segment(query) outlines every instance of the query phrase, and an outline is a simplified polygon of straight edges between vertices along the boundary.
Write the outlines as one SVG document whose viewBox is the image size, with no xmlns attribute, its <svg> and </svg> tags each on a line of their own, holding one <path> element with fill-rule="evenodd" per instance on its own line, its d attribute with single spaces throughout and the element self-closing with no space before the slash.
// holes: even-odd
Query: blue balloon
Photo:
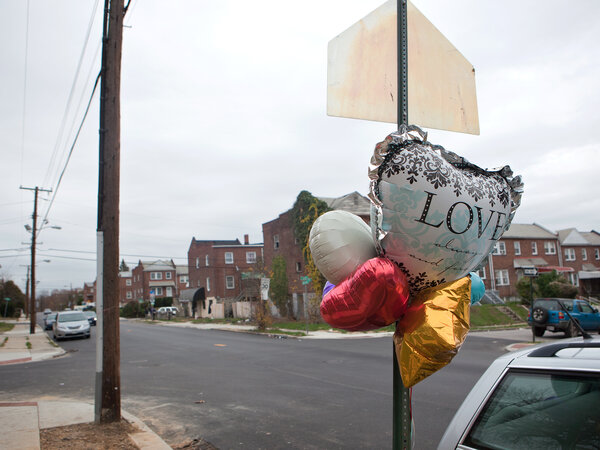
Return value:
<svg viewBox="0 0 600 450">
<path fill-rule="evenodd" d="M 470 272 L 469 275 L 471 279 L 471 304 L 478 303 L 485 294 L 485 287 L 484 283 L 480 277 L 474 272 Z"/>
<path fill-rule="evenodd" d="M 324 287 L 322 297 L 324 297 L 329 291 L 335 287 L 336 286 L 328 281 L 327 281 Z"/>
</svg>

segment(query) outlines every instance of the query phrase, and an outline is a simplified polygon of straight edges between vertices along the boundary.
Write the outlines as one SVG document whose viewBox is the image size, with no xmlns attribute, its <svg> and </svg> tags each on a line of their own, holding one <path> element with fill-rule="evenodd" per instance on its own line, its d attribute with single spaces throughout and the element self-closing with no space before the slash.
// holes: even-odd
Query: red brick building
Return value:
<svg viewBox="0 0 600 450">
<path fill-rule="evenodd" d="M 293 304 L 297 306 L 297 300 L 304 294 L 304 287 L 301 283 L 300 277 L 306 275 L 302 250 L 302 245 L 294 236 L 292 216 L 292 210 L 290 209 L 269 222 L 263 223 L 264 254 L 265 266 L 271 268 L 274 257 L 281 256 L 285 258 L 289 291 Z M 356 191 L 338 198 L 329 198 L 319 197 L 319 199 L 325 201 L 331 209 L 347 211 L 360 216 L 365 222 L 369 224 L 370 212 L 370 200 Z M 308 291 L 313 292 L 312 285 L 308 285 Z"/>
<path fill-rule="evenodd" d="M 141 261 L 141 259 L 138 264 L 132 271 L 132 280 L 131 287 L 133 291 L 133 299 L 144 301 L 149 301 L 153 298 L 158 298 L 167 297 L 176 298 L 178 294 L 176 279 L 176 266 L 172 260 Z"/>
<path fill-rule="evenodd" d="M 119 273 L 119 299 L 120 305 L 124 305 L 129 302 L 136 298 L 134 294 L 133 281 L 132 271 L 123 271 Z"/>
<path fill-rule="evenodd" d="M 258 270 L 264 257 L 262 243 L 251 244 L 245 234 L 243 245 L 238 239 L 232 240 L 197 240 L 193 237 L 188 250 L 188 273 L 190 289 L 204 289 L 205 298 L 213 297 L 220 299 L 234 299 L 246 296 L 243 281 L 244 275 Z"/>
<path fill-rule="evenodd" d="M 83 291 L 82 296 L 83 294 L 83 302 L 86 303 L 95 303 L 96 301 L 96 281 L 92 282 L 85 282 L 84 284 Z"/>
<path fill-rule="evenodd" d="M 558 235 L 562 252 L 561 253 L 563 265 L 572 268 L 573 272 L 568 273 L 567 276 L 570 282 L 579 288 L 581 295 L 585 297 L 600 297 L 600 233 L 593 230 L 589 232 L 580 232 L 574 228 L 562 230 L 558 230 Z"/>
</svg>

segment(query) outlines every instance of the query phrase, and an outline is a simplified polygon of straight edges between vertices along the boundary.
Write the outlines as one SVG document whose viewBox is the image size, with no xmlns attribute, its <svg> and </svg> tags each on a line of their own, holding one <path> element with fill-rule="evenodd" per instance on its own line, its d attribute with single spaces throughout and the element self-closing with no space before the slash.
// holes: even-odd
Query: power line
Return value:
<svg viewBox="0 0 600 450">
<path fill-rule="evenodd" d="M 51 172 L 57 156 L 59 147 L 61 142 L 65 127 L 67 118 L 72 104 L 73 96 L 79 76 L 83 61 L 88 45 L 94 20 L 98 6 L 99 0 L 96 0 L 91 14 L 83 47 L 81 51 L 76 70 L 63 115 L 57 138 L 44 180 L 42 184 L 46 185 L 49 180 Z"/>
<path fill-rule="evenodd" d="M 60 185 L 71 157 L 80 133 L 83 126 L 91 105 L 93 97 L 95 93 L 98 83 L 100 79 L 100 72 L 97 77 L 91 94 L 83 117 L 73 142 L 70 149 L 67 159 L 59 177 L 56 187 L 54 188 L 52 197 L 44 216 L 43 223 L 45 223 L 55 199 Z"/>
</svg>

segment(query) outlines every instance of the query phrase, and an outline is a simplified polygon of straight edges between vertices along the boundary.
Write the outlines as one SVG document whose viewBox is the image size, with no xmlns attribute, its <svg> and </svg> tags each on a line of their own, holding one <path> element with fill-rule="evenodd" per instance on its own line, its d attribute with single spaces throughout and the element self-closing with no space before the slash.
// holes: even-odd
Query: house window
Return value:
<svg viewBox="0 0 600 450">
<path fill-rule="evenodd" d="M 478 270 L 474 272 L 483 280 L 486 279 L 486 270 L 485 266 L 483 266 Z"/>
<path fill-rule="evenodd" d="M 502 270 L 495 270 L 496 285 L 499 286 L 507 286 L 510 284 L 509 281 L 509 276 L 508 271 L 509 270 L 506 269 Z"/>
<path fill-rule="evenodd" d="M 195 267 L 198 268 L 199 268 L 200 262 L 199 264 L 200 258 L 198 257 L 196 257 L 195 262 Z"/>
<path fill-rule="evenodd" d="M 297 246 L 300 242 L 298 237 L 295 237 L 294 242 Z"/>
<path fill-rule="evenodd" d="M 188 283 L 189 279 L 188 277 L 189 276 L 184 275 L 180 276 L 179 281 L 181 284 Z"/>
<path fill-rule="evenodd" d="M 246 263 L 253 264 L 251 263 L 256 263 L 257 259 L 256 258 L 256 252 L 246 252 Z"/>
<path fill-rule="evenodd" d="M 594 250 L 595 254 L 595 258 L 596 260 L 600 260 L 600 249 L 597 248 Z"/>
<path fill-rule="evenodd" d="M 544 244 L 544 251 L 546 255 L 551 255 L 556 254 L 556 247 L 554 242 L 549 241 L 545 241 Z"/>
<path fill-rule="evenodd" d="M 127 291 L 126 293 L 126 297 L 127 299 L 131 299 L 132 297 L 132 293 L 131 291 Z"/>
<path fill-rule="evenodd" d="M 581 250 L 582 260 L 587 260 L 587 249 L 583 248 Z"/>
<path fill-rule="evenodd" d="M 574 272 L 570 272 L 572 273 L 567 273 L 567 278 L 570 283 L 575 286 L 579 286 L 579 283 L 578 274 Z"/>
<path fill-rule="evenodd" d="M 280 245 L 279 239 L 279 235 L 275 235 L 273 236 L 274 244 L 274 249 L 278 249 Z"/>
<path fill-rule="evenodd" d="M 209 292 L 210 292 L 210 279 L 208 276 L 206 279 L 206 291 Z"/>
<path fill-rule="evenodd" d="M 151 280 L 162 280 L 162 272 L 151 272 L 150 277 Z"/>
<path fill-rule="evenodd" d="M 302 266 L 301 262 L 296 262 L 296 272 L 301 272 L 302 270 Z"/>
<path fill-rule="evenodd" d="M 506 247 L 505 242 L 496 242 L 492 254 L 495 255 L 506 255 Z"/>
<path fill-rule="evenodd" d="M 514 244 L 514 253 L 516 256 L 521 255 L 521 250 L 520 243 L 519 241 L 515 241 Z"/>
<path fill-rule="evenodd" d="M 576 258 L 575 251 L 573 248 L 566 248 L 564 249 L 565 255 L 565 260 L 568 261 L 575 261 Z"/>
<path fill-rule="evenodd" d="M 131 279 L 127 279 L 126 282 L 126 286 L 130 286 L 132 285 L 132 281 Z"/>
<path fill-rule="evenodd" d="M 234 276 L 226 276 L 226 288 L 229 289 L 234 289 L 235 287 Z"/>
<path fill-rule="evenodd" d="M 155 287 L 155 295 L 159 296 L 163 295 L 163 288 L 161 287 Z"/>
<path fill-rule="evenodd" d="M 209 266 L 209 255 L 207 255 L 209 254 L 205 255 L 205 266 Z"/>
<path fill-rule="evenodd" d="M 169 280 L 172 279 L 172 273 L 170 272 L 166 272 L 165 275 L 165 279 Z"/>
<path fill-rule="evenodd" d="M 537 248 L 537 244 L 536 242 L 532 242 L 531 244 L 532 250 L 532 255 L 537 255 L 538 253 Z"/>
<path fill-rule="evenodd" d="M 234 260 L 233 253 L 231 252 L 225 252 L 225 263 L 228 264 L 233 264 Z"/>
</svg>

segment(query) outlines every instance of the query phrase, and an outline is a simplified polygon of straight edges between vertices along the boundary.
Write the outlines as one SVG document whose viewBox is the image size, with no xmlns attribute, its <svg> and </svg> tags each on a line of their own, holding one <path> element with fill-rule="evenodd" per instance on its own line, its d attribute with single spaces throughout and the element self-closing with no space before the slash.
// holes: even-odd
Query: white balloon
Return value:
<svg viewBox="0 0 600 450">
<path fill-rule="evenodd" d="M 376 256 L 376 250 L 370 227 L 358 216 L 345 211 L 338 210 L 325 213 L 314 222 L 309 235 L 309 245 L 313 259 L 317 267 L 328 281 L 337 285 L 350 275 L 361 265 L 368 260 Z"/>
</svg>

